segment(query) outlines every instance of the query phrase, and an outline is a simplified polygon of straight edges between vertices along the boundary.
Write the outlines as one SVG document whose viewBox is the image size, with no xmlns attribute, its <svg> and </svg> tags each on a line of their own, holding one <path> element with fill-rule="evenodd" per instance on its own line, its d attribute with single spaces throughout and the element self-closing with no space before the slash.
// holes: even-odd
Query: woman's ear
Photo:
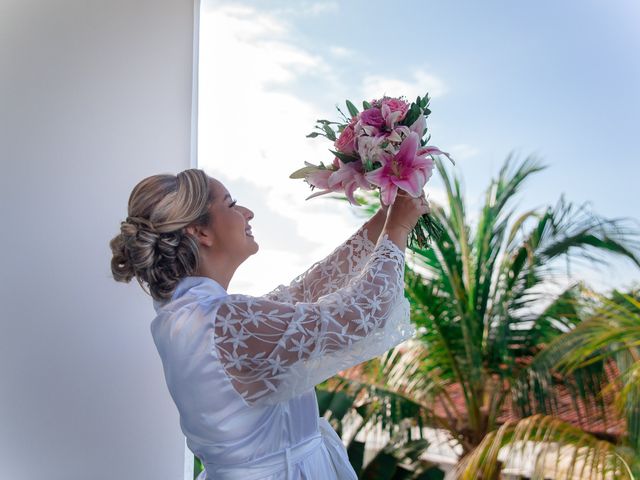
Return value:
<svg viewBox="0 0 640 480">
<path fill-rule="evenodd" d="M 186 233 L 194 237 L 198 243 L 207 247 L 211 247 L 213 244 L 213 239 L 211 234 L 206 227 L 198 225 L 190 225 L 184 228 Z"/>
</svg>

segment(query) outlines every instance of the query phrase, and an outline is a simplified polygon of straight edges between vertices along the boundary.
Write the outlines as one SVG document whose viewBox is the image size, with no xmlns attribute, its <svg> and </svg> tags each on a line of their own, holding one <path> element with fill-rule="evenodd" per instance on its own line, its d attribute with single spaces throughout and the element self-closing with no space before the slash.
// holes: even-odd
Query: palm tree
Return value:
<svg viewBox="0 0 640 480">
<path fill-rule="evenodd" d="M 487 190 L 477 224 L 471 225 L 459 179 L 451 176 L 440 162 L 436 162 L 446 190 L 448 207 L 432 204 L 432 212 L 444 228 L 443 235 L 427 249 L 414 249 L 407 261 L 406 293 L 412 308 L 412 320 L 418 328 L 417 341 L 403 346 L 403 356 L 395 351 L 333 379 L 323 386 L 332 392 L 343 391 L 353 400 L 349 422 L 356 418 L 361 428 L 377 422 L 396 437 L 405 431 L 402 438 L 411 440 L 410 427 L 426 424 L 448 431 L 464 455 L 474 450 L 489 433 L 501 427 L 505 410 L 510 404 L 524 413 L 538 407 L 533 400 L 527 404 L 524 395 L 514 399 L 514 388 L 540 347 L 579 324 L 580 316 L 574 301 L 580 290 L 579 284 L 571 285 L 559 294 L 550 295 L 548 287 L 560 273 L 558 260 L 575 261 L 579 259 L 607 264 L 603 253 L 615 253 L 640 266 L 637 229 L 628 226 L 625 219 L 606 219 L 596 215 L 583 206 L 577 207 L 561 198 L 555 206 L 531 210 L 517 215 L 511 204 L 527 179 L 545 168 L 531 156 L 515 166 L 511 154 Z M 358 464 L 361 460 L 352 447 L 352 462 Z M 416 462 L 408 462 L 410 469 L 417 468 Z M 334 419 L 334 426 L 341 429 L 341 422 Z M 403 362 L 405 356 L 412 361 Z"/>
</svg>

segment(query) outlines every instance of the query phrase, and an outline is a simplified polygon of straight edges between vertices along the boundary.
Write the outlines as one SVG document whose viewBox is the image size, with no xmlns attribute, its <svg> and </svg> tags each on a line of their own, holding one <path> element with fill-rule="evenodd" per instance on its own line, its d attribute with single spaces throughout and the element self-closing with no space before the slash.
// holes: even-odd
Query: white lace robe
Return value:
<svg viewBox="0 0 640 480">
<path fill-rule="evenodd" d="M 379 355 L 413 335 L 414 330 L 409 321 L 409 305 L 404 295 L 404 253 L 385 236 L 375 246 L 368 238 L 364 226 L 328 256 L 292 281 L 261 297 L 227 293 L 218 283 L 207 277 L 188 277 L 182 280 L 169 302 L 153 302 L 158 314 L 150 326 L 162 362 L 168 388 L 180 414 L 180 423 L 189 447 L 205 464 L 208 479 L 355 478 L 342 444 L 323 418 L 319 420 L 314 386 L 342 370 Z M 317 436 L 322 434 L 322 447 L 291 464 L 291 447 Z M 280 468 L 277 457 L 287 449 L 286 469 Z"/>
</svg>

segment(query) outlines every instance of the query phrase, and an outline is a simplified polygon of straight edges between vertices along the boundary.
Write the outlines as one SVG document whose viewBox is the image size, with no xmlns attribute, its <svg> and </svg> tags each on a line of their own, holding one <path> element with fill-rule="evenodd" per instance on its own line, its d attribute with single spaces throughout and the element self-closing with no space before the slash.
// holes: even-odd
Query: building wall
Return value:
<svg viewBox="0 0 640 480">
<path fill-rule="evenodd" d="M 184 439 L 179 428 L 178 416 L 164 382 L 162 368 L 148 326 L 154 315 L 151 301 L 135 281 L 127 285 L 114 282 L 110 275 L 108 241 L 118 232 L 132 187 L 145 176 L 163 172 L 175 173 L 191 166 L 191 142 L 194 0 L 66 0 L 46 1 L 4 0 L 0 3 L 0 204 L 2 222 L 0 252 L 0 479 L 183 479 Z"/>
</svg>

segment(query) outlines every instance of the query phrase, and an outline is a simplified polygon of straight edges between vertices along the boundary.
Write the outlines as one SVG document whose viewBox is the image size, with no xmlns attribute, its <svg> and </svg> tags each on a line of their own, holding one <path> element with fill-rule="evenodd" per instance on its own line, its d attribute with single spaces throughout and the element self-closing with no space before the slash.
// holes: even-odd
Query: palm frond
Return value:
<svg viewBox="0 0 640 480">
<path fill-rule="evenodd" d="M 539 415 L 523 419 L 518 422 L 509 422 L 485 437 L 478 447 L 460 462 L 455 472 L 454 478 L 462 480 L 497 479 L 500 472 L 510 468 L 510 473 L 526 476 L 535 479 L 553 478 L 559 480 L 588 479 L 621 480 L 634 478 L 623 453 L 612 444 L 598 439 L 569 424 L 552 417 Z M 520 471 L 513 471 L 516 466 Z"/>
</svg>

